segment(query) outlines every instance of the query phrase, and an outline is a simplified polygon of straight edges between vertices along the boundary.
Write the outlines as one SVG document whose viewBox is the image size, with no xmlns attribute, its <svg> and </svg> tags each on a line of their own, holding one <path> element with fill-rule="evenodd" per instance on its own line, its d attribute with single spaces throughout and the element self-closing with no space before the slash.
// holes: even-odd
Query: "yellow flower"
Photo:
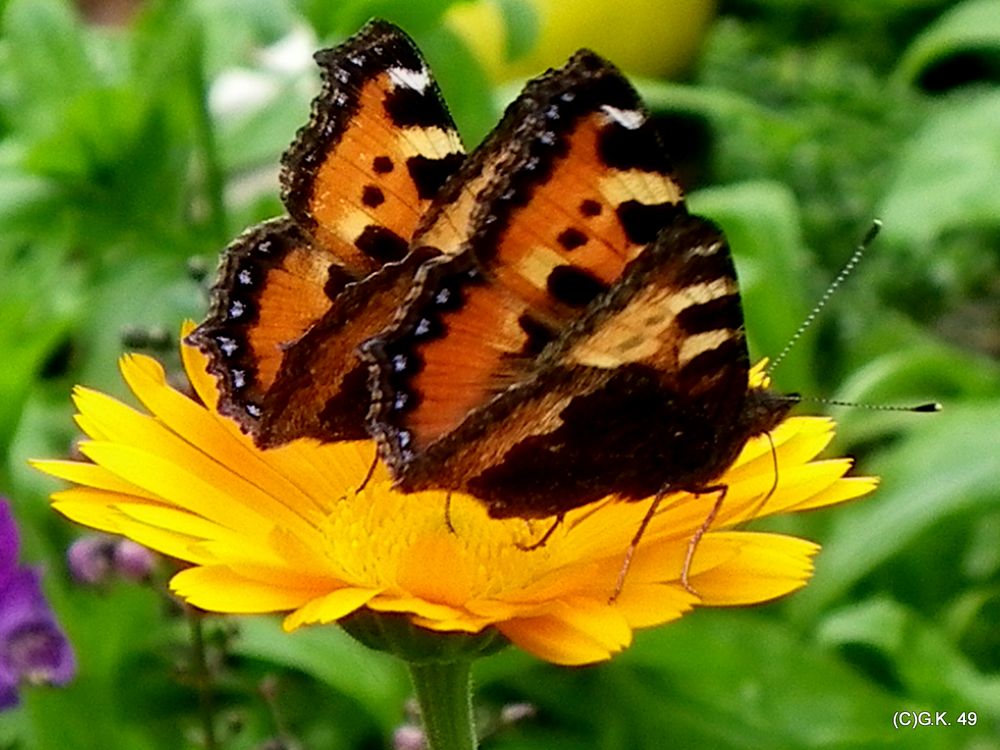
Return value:
<svg viewBox="0 0 1000 750">
<path fill-rule="evenodd" d="M 680 581 L 688 544 L 710 511 L 715 497 L 680 493 L 665 499 L 641 540 L 620 596 L 609 602 L 629 543 L 649 505 L 605 500 L 569 512 L 544 546 L 527 550 L 549 527 L 551 521 L 492 520 L 477 500 L 453 493 L 446 517 L 446 492 L 397 493 L 381 463 L 364 489 L 358 491 L 376 450 L 371 442 L 320 443 L 304 439 L 264 452 L 214 409 L 217 389 L 198 350 L 182 347 L 187 376 L 206 407 L 168 386 L 162 366 L 149 357 L 133 355 L 121 359 L 122 375 L 148 413 L 139 412 L 103 394 L 80 387 L 75 393 L 79 425 L 89 438 L 79 447 L 89 461 L 36 461 L 38 468 L 77 485 L 52 494 L 55 510 L 89 527 L 120 534 L 191 565 L 173 577 L 170 587 L 189 603 L 209 611 L 232 613 L 286 612 L 285 629 L 336 621 L 360 609 L 408 615 L 414 624 L 428 630 L 473 633 L 494 627 L 516 645 L 550 662 L 581 665 L 606 659 L 630 645 L 633 631 L 677 619 L 696 606 L 742 605 L 767 601 L 802 587 L 810 576 L 817 545 L 791 536 L 732 529 L 755 517 L 827 506 L 866 494 L 877 484 L 872 478 L 845 478 L 849 459 L 813 460 L 833 436 L 832 420 L 812 417 L 790 417 L 771 433 L 778 464 L 778 488 L 764 501 L 775 479 L 774 456 L 766 438 L 751 440 L 721 480 L 730 488 L 719 513 L 698 546 L 690 569 L 691 592 Z"/>
</svg>

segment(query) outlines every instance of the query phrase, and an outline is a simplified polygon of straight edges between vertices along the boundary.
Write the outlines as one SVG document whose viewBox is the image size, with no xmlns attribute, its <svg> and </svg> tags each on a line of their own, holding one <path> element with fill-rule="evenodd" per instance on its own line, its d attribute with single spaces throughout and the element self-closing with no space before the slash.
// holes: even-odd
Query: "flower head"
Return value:
<svg viewBox="0 0 1000 750">
<path fill-rule="evenodd" d="M 56 510 L 87 526 L 119 534 L 192 565 L 172 578 L 172 590 L 192 604 L 210 611 L 238 613 L 286 612 L 285 629 L 336 621 L 359 610 L 405 614 L 418 626 L 435 631 L 474 633 L 493 627 L 522 648 L 554 663 L 579 664 L 604 660 L 629 645 L 633 630 L 677 619 L 695 606 L 741 605 L 766 601 L 801 588 L 810 576 L 817 545 L 788 535 L 732 530 L 752 518 L 831 505 L 867 493 L 876 485 L 872 478 L 843 478 L 851 464 L 848 459 L 813 460 L 832 438 L 833 422 L 822 418 L 789 418 L 771 433 L 774 452 L 766 438 L 752 440 L 720 481 L 729 486 L 725 502 L 698 546 L 689 571 L 692 593 L 680 581 L 688 544 L 711 510 L 713 498 L 682 493 L 665 498 L 636 550 L 622 594 L 610 602 L 626 549 L 649 505 L 606 499 L 569 512 L 544 545 L 531 547 L 551 525 L 550 520 L 492 519 L 477 499 L 441 491 L 399 493 L 381 464 L 364 485 L 376 449 L 371 442 L 320 443 L 304 438 L 264 452 L 215 410 L 216 391 L 202 355 L 187 345 L 182 351 L 189 379 L 205 407 L 169 387 L 160 364 L 145 356 L 126 356 L 120 365 L 125 379 L 147 412 L 136 411 L 102 394 L 79 387 L 75 393 L 79 424 L 90 439 L 79 446 L 89 461 L 38 461 L 39 468 L 76 484 L 52 495 Z"/>
<path fill-rule="evenodd" d="M 0 711 L 18 704 L 18 684 L 64 684 L 74 677 L 76 666 L 71 646 L 59 626 L 42 592 L 38 569 L 17 566 L 19 538 L 9 506 L 5 500 L 0 499 Z"/>
</svg>

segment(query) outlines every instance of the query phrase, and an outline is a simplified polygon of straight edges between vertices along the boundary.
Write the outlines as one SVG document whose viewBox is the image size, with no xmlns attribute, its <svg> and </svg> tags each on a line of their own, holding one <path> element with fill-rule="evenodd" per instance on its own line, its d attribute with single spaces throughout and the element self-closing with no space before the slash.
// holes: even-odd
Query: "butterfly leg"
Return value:
<svg viewBox="0 0 1000 750">
<path fill-rule="evenodd" d="M 620 594 L 623 588 L 626 576 L 631 565 L 632 559 L 639 543 L 645 531 L 655 514 L 663 498 L 669 489 L 669 485 L 665 485 L 660 488 L 641 522 L 626 551 L 615 585 L 613 592 L 609 598 L 608 603 L 613 604 Z"/>
<path fill-rule="evenodd" d="M 356 489 L 354 490 L 355 494 L 362 492 L 373 477 L 379 456 L 377 448 L 371 463 L 364 477 Z M 344 494 L 338 499 L 342 501 L 346 500 L 348 494 Z"/>
<path fill-rule="evenodd" d="M 773 480 L 771 486 L 765 495 L 756 503 L 750 516 L 751 518 L 756 517 L 759 512 L 764 508 L 777 490 L 779 482 L 779 465 L 776 450 L 773 439 L 770 432 L 764 432 L 763 434 L 769 442 L 771 454 L 773 471 Z"/>
<path fill-rule="evenodd" d="M 517 547 L 523 551 L 533 551 L 544 546 L 563 520 L 565 514 L 561 513 L 556 516 L 556 517 L 554 522 L 539 540 L 527 545 L 518 544 Z"/>
<path fill-rule="evenodd" d="M 681 573 L 681 583 L 688 592 L 698 596 L 698 592 L 689 584 L 689 575 L 694 555 L 698 545 L 718 515 L 728 491 L 728 485 L 716 485 L 700 488 L 697 494 L 705 494 L 713 492 L 719 493 L 708 515 L 689 540 L 685 558 Z"/>
<path fill-rule="evenodd" d="M 378 449 L 376 448 L 375 453 L 366 474 L 355 492 L 361 492 L 372 479 L 379 459 Z"/>
<path fill-rule="evenodd" d="M 445 525 L 451 534 L 455 534 L 457 533 L 451 519 L 451 504 L 452 496 L 450 490 L 446 495 L 444 514 Z"/>
</svg>

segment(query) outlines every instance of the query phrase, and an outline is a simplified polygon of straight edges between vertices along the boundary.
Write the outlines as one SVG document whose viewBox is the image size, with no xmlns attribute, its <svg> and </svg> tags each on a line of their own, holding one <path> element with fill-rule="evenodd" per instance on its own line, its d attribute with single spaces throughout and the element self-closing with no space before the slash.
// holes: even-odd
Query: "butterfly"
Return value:
<svg viewBox="0 0 1000 750">
<path fill-rule="evenodd" d="M 613 65 L 588 50 L 528 83 L 486 140 L 467 156 L 428 66 L 411 40 L 393 25 L 375 20 L 338 48 L 317 53 L 325 82 L 308 122 L 283 158 L 283 199 L 289 215 L 251 228 L 225 251 L 208 318 L 189 338 L 206 353 L 220 389 L 219 410 L 237 421 L 264 448 L 304 436 L 329 441 L 373 436 L 401 491 L 435 488 L 468 493 L 483 502 L 493 518 L 556 516 L 610 494 L 631 502 L 676 491 L 726 493 L 717 480 L 751 437 L 771 431 L 787 414 L 791 401 L 749 383 L 749 361 L 735 268 L 725 237 L 710 221 L 689 214 L 655 128 L 636 91 Z"/>
</svg>

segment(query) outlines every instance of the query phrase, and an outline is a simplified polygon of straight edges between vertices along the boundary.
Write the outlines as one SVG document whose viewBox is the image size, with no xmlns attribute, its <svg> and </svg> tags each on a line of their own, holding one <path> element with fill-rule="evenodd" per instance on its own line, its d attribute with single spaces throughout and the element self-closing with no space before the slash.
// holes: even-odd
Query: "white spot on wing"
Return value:
<svg viewBox="0 0 1000 750">
<path fill-rule="evenodd" d="M 628 129 L 633 130 L 639 128 L 645 121 L 645 114 L 637 110 L 625 110 L 609 105 L 602 105 L 601 109 L 606 114 L 608 118 Z"/>
<path fill-rule="evenodd" d="M 388 69 L 387 73 L 394 86 L 399 87 L 403 87 L 415 90 L 421 93 L 425 91 L 430 84 L 430 75 L 428 69 L 423 67 L 419 70 L 413 70 L 401 67 L 393 67 Z"/>
</svg>

